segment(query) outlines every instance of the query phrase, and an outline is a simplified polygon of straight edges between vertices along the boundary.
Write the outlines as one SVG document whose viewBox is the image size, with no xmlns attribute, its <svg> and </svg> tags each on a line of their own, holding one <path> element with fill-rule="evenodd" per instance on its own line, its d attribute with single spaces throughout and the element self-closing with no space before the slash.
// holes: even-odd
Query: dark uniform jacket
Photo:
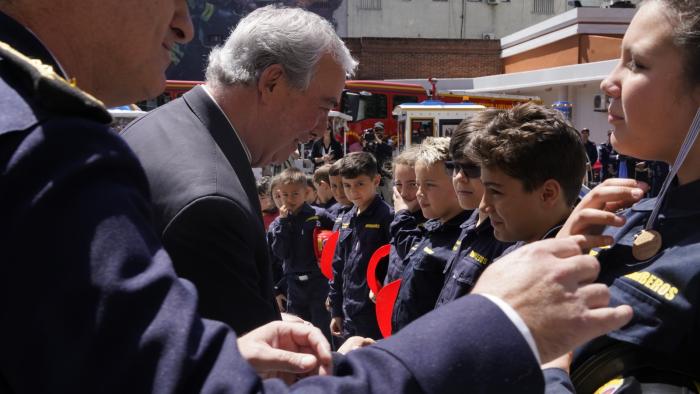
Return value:
<svg viewBox="0 0 700 394">
<path fill-rule="evenodd" d="M 479 218 L 479 212 L 477 208 L 466 222 L 461 225 L 462 230 L 455 244 L 455 254 L 446 266 L 444 272 L 445 280 L 437 300 L 435 307 L 441 306 L 467 294 L 471 291 L 484 269 L 503 253 L 512 244 L 499 241 L 494 237 L 493 228 L 488 217 L 481 223 L 477 225 Z"/>
<path fill-rule="evenodd" d="M 611 248 L 600 250 L 597 256 L 602 267 L 597 281 L 607 284 L 611 291 L 611 306 L 629 304 L 634 310 L 634 316 L 631 322 L 623 327 L 591 342 L 576 352 L 572 366 L 572 376 L 578 390 L 605 383 L 611 374 L 619 374 L 621 369 L 632 375 L 634 362 L 651 365 L 652 369 L 665 371 L 674 370 L 700 381 L 700 364 L 697 359 L 700 354 L 700 230 L 700 180 L 679 187 L 674 185 L 668 192 L 654 228 L 662 235 L 663 244 L 658 254 L 645 261 L 637 261 L 632 254 L 632 246 L 635 236 L 644 226 L 653 209 L 656 198 L 643 200 L 622 214 L 626 219 L 626 224 L 620 228 L 608 228 L 604 233 L 614 236 L 615 244 Z M 595 374 L 598 379 L 584 379 L 582 371 L 594 369 L 606 373 Z M 617 353 L 618 357 L 600 357 L 605 353 L 609 355 Z M 621 363 L 619 359 L 627 359 L 628 363 Z"/>
<path fill-rule="evenodd" d="M 205 317 L 222 321 L 242 333 L 279 318 L 273 298 L 271 266 L 254 178 L 251 168 L 243 147 L 225 116 L 201 86 L 137 120 L 124 130 L 122 135 L 139 158 L 147 174 L 155 208 L 158 227 L 164 246 L 173 259 L 176 272 L 194 283 L 200 294 L 199 312 Z"/>
<path fill-rule="evenodd" d="M 406 257 L 409 253 L 412 247 L 424 237 L 424 224 L 426 220 L 420 209 L 413 213 L 408 210 L 401 210 L 395 213 L 394 219 L 390 225 L 391 247 L 386 277 L 383 283 L 387 284 L 400 278 L 407 261 Z"/>
<path fill-rule="evenodd" d="M 137 159 L 120 137 L 108 129 L 109 116 L 100 105 L 52 77 L 42 77 L 38 69 L 0 45 L 0 322 L 0 393 L 262 393 L 388 393 L 460 393 L 467 387 L 474 392 L 542 392 L 543 380 L 534 356 L 517 329 L 496 305 L 482 296 L 467 297 L 417 323 L 382 343 L 353 352 L 338 363 L 335 377 L 306 378 L 290 387 L 275 379 L 262 381 L 238 351 L 235 334 L 226 325 L 197 317 L 197 290 L 188 282 L 178 278 L 154 228 L 147 179 Z M 57 65 L 45 48 L 24 28 L 0 12 L 0 41 L 48 64 Z M 480 327 L 468 323 L 467 316 L 474 316 Z M 475 335 L 483 330 L 494 336 Z"/>
<path fill-rule="evenodd" d="M 389 226 L 393 217 L 391 208 L 377 195 L 367 209 L 358 215 L 356 205 L 344 215 L 333 264 L 333 278 L 329 295 L 332 309 L 331 316 L 352 319 L 360 316 L 376 320 L 374 304 L 369 298 L 369 289 L 367 284 L 366 275 L 369 261 L 373 253 L 380 247 L 389 242 Z"/>
<path fill-rule="evenodd" d="M 339 203 L 335 203 L 329 210 L 330 213 L 335 215 L 334 223 L 333 226 L 332 231 L 337 231 L 342 227 L 343 216 L 354 206 L 350 205 L 343 205 Z"/>
<path fill-rule="evenodd" d="M 397 332 L 419 317 L 434 309 L 436 301 L 444 282 L 444 270 L 447 263 L 454 256 L 456 243 L 461 231 L 461 225 L 471 216 L 471 211 L 463 211 L 444 223 L 437 219 L 428 220 L 425 224 L 425 236 L 417 245 L 416 250 L 406 257 L 407 261 L 406 266 L 401 276 L 401 283 L 392 314 L 392 331 Z"/>
<path fill-rule="evenodd" d="M 331 229 L 335 221 L 321 208 L 313 207 L 305 202 L 296 214 L 291 214 L 286 217 L 278 217 L 271 225 L 270 231 L 272 252 L 278 258 L 282 260 L 284 275 L 294 274 L 298 275 L 309 274 L 316 274 L 321 275 L 314 249 L 314 228 Z"/>
</svg>

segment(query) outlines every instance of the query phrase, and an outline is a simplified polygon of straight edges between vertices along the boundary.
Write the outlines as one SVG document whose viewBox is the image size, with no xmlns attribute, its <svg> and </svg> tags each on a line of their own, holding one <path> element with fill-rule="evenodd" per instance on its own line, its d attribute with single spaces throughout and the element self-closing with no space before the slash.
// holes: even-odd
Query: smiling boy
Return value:
<svg viewBox="0 0 700 394">
<path fill-rule="evenodd" d="M 517 246 L 553 236 L 569 215 L 576 202 L 585 172 L 586 154 L 578 133 L 563 117 L 560 112 L 529 103 L 500 112 L 483 128 L 475 133 L 467 150 L 468 157 L 481 166 L 481 180 L 485 188 L 482 209 L 489 217 L 497 239 L 504 242 L 518 242 Z"/>
<path fill-rule="evenodd" d="M 346 338 L 355 335 L 377 339 L 382 338 L 377 324 L 375 307 L 369 298 L 369 290 L 366 279 L 367 268 L 371 256 L 379 247 L 389 243 L 389 226 L 393 217 L 392 209 L 376 193 L 380 181 L 376 159 L 368 152 L 356 152 L 344 157 L 340 170 L 345 195 L 355 205 L 343 216 L 337 248 L 333 263 L 333 278 L 329 295 L 332 315 L 331 332 L 334 336 L 342 336 Z"/>
<path fill-rule="evenodd" d="M 286 302 L 286 311 L 314 324 L 330 338 L 328 330 L 329 316 L 324 305 L 328 290 L 327 281 L 320 271 L 313 249 L 313 234 L 315 228 L 331 229 L 334 220 L 321 208 L 311 206 L 305 200 L 307 184 L 307 176 L 296 168 L 289 168 L 281 173 L 275 185 L 281 199 L 280 215 L 270 226 L 271 249 L 274 255 L 281 260 L 287 289 Z"/>
<path fill-rule="evenodd" d="M 452 179 L 454 188 L 461 207 L 466 210 L 474 210 L 469 219 L 460 226 L 462 230 L 455 244 L 455 254 L 444 269 L 445 281 L 436 302 L 435 308 L 452 301 L 470 292 L 484 269 L 507 248 L 513 244 L 499 241 L 495 237 L 488 216 L 480 207 L 484 193 L 484 187 L 480 179 L 481 168 L 466 157 L 465 150 L 475 132 L 482 129 L 503 110 L 491 109 L 480 112 L 465 120 L 461 123 L 453 135 L 450 142 L 450 154 L 453 160 L 448 164 L 452 169 Z"/>
<path fill-rule="evenodd" d="M 395 215 L 390 227 L 391 247 L 386 277 L 383 283 L 387 284 L 400 278 L 405 267 L 406 257 L 414 243 L 423 238 L 423 225 L 426 220 L 420 208 L 416 195 L 418 188 L 416 180 L 415 164 L 419 146 L 412 146 L 407 148 L 396 157 L 393 162 L 394 188 L 394 203 Z"/>
<path fill-rule="evenodd" d="M 453 248 L 461 230 L 460 226 L 469 218 L 471 211 L 463 211 L 453 187 L 451 172 L 445 164 L 450 160 L 449 149 L 449 138 L 427 138 L 421 145 L 416 156 L 415 172 L 418 189 L 416 195 L 421 211 L 428 220 L 424 225 L 424 236 L 412 249 L 406 257 L 407 261 L 401 277 L 401 286 L 394 307 L 392 317 L 392 332 L 397 332 L 414 320 L 433 309 L 444 281 L 444 268 L 454 254 Z"/>
</svg>

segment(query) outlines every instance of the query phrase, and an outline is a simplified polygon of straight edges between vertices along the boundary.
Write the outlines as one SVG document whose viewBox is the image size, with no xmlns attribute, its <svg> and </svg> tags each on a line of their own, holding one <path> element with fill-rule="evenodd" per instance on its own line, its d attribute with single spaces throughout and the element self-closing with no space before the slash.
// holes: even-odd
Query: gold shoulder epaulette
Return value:
<svg viewBox="0 0 700 394">
<path fill-rule="evenodd" d="M 111 117 L 102 102 L 93 96 L 78 88 L 74 80 L 70 82 L 56 73 L 52 66 L 44 64 L 38 59 L 32 59 L 13 48 L 7 43 L 0 41 L 0 57 L 9 62 L 16 70 L 20 71 L 19 75 L 23 78 L 33 92 L 35 98 L 41 106 L 53 112 L 69 115 L 85 116 L 103 123 L 111 123 Z"/>
</svg>

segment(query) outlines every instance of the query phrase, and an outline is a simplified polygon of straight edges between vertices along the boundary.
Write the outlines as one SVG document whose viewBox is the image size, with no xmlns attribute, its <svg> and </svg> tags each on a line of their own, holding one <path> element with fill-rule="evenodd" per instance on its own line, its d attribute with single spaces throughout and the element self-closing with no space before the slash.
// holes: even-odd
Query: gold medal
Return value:
<svg viewBox="0 0 700 394">
<path fill-rule="evenodd" d="M 651 229 L 645 229 L 636 234 L 633 242 L 632 253 L 635 259 L 639 261 L 645 261 L 653 257 L 660 251 L 662 244 L 662 237 L 660 233 Z"/>
</svg>

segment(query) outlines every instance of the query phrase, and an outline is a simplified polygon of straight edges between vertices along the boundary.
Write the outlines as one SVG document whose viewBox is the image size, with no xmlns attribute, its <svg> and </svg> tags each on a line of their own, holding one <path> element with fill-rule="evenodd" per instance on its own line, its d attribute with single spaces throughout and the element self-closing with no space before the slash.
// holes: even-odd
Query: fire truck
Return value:
<svg viewBox="0 0 700 394">
<path fill-rule="evenodd" d="M 340 104 L 340 111 L 352 117 L 352 121 L 348 122 L 345 139 L 349 145 L 360 141 L 364 131 L 372 127 L 377 122 L 383 122 L 385 129 L 385 135 L 397 141 L 410 142 L 410 137 L 403 138 L 407 128 L 398 120 L 399 114 L 394 112 L 397 107 L 403 105 L 424 103 L 434 105 L 447 105 L 448 107 L 432 109 L 443 111 L 455 111 L 448 105 L 463 103 L 466 109 L 469 104 L 478 105 L 489 108 L 510 108 L 521 103 L 530 102 L 541 104 L 542 100 L 535 96 L 524 96 L 497 94 L 486 94 L 473 95 L 458 91 L 449 91 L 439 92 L 436 88 L 436 79 L 432 78 L 428 80 L 432 86 L 431 92 L 426 91 L 423 85 L 369 80 L 350 80 L 346 82 Z M 444 135 L 438 122 L 430 125 L 431 130 L 435 129 L 435 135 Z M 425 114 L 430 108 L 416 108 Z M 435 118 L 435 122 L 445 117 L 441 114 Z M 409 128 L 416 130 L 416 124 Z M 429 118 L 433 116 L 424 115 Z"/>
</svg>

